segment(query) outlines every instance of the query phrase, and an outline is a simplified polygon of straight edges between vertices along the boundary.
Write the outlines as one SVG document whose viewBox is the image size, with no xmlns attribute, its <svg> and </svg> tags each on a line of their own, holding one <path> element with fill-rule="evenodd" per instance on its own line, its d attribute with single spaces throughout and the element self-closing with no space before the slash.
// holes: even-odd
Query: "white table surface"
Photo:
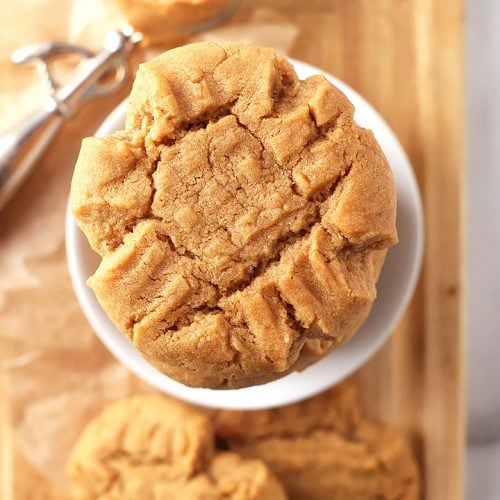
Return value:
<svg viewBox="0 0 500 500">
<path fill-rule="evenodd" d="M 468 133 L 468 301 L 468 403 L 469 427 L 468 474 L 467 499 L 472 500 L 500 500 L 500 251 L 500 140 L 500 0 L 467 0 L 466 28 L 467 32 L 466 53 L 467 63 Z"/>
</svg>

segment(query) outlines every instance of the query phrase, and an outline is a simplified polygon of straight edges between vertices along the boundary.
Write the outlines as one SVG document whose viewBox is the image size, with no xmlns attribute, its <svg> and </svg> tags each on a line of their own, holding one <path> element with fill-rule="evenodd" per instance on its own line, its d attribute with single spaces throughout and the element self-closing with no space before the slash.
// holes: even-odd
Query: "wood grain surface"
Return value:
<svg viewBox="0 0 500 500">
<path fill-rule="evenodd" d="M 461 0 L 258 0 L 245 3 L 237 18 L 243 21 L 255 7 L 269 7 L 299 27 L 299 36 L 290 55 L 322 68 L 345 81 L 369 100 L 384 116 L 404 146 L 413 165 L 422 193 L 426 222 L 426 249 L 423 270 L 417 291 L 411 305 L 391 339 L 375 357 L 352 378 L 358 386 L 367 413 L 378 419 L 394 423 L 405 429 L 411 437 L 421 464 L 424 498 L 430 500 L 461 500 L 464 493 L 464 460 L 465 438 L 464 399 L 464 214 L 464 123 L 463 5 Z M 5 417 L 7 409 L 0 405 L 0 440 L 2 444 L 2 498 L 59 498 L 24 459 L 11 435 Z M 68 133 L 67 141 L 79 141 L 73 126 Z M 14 477 L 15 488 L 6 488 L 6 477 Z"/>
</svg>

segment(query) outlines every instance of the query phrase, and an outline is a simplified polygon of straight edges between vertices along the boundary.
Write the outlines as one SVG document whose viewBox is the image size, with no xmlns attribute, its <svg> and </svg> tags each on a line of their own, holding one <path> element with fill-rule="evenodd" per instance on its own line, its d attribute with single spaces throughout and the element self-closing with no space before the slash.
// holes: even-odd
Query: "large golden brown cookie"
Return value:
<svg viewBox="0 0 500 500">
<path fill-rule="evenodd" d="M 419 475 L 415 460 L 407 443 L 402 434 L 394 429 L 367 421 L 361 417 L 352 386 L 343 385 L 301 403 L 271 410 L 248 412 L 223 412 L 218 415 L 217 433 L 232 450 L 244 456 L 263 459 L 277 475 L 292 500 L 417 500 L 419 496 Z"/>
<path fill-rule="evenodd" d="M 261 460 L 244 459 L 231 452 L 215 452 L 213 431 L 209 418 L 195 409 L 177 401 L 155 396 L 140 396 L 114 403 L 89 424 L 80 437 L 74 449 L 67 468 L 67 474 L 71 484 L 74 498 L 78 500 L 164 500 L 168 499 L 193 500 L 285 500 L 285 495 L 281 486 Z"/>
<path fill-rule="evenodd" d="M 150 362 L 169 375 L 187 384 L 217 388 L 246 386 L 266 382 L 311 363 L 351 337 L 365 319 L 376 296 L 376 282 L 388 246 L 396 242 L 396 197 L 390 168 L 373 135 L 353 122 L 353 108 L 342 93 L 319 75 L 300 82 L 290 64 L 272 50 L 234 44 L 200 43 L 174 49 L 141 66 L 131 92 L 125 130 L 106 137 L 84 139 L 73 180 L 71 197 L 73 213 L 102 262 L 89 282 L 104 310 Z"/>
</svg>

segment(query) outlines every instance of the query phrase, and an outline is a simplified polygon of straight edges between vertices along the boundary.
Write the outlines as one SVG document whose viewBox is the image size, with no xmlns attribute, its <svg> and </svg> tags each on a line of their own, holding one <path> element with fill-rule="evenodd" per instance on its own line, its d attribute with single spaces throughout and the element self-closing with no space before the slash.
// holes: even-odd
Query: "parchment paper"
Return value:
<svg viewBox="0 0 500 500">
<path fill-rule="evenodd" d="M 82 427 L 106 402 L 135 393 L 153 391 L 113 359 L 95 336 L 85 319 L 75 298 L 67 272 L 64 245 L 64 218 L 73 166 L 83 137 L 92 134 L 105 117 L 128 93 L 129 85 L 120 93 L 90 104 L 70 123 L 65 126 L 31 178 L 0 216 L 0 382 L 1 412 L 7 421 L 1 428 L 3 488 L 14 498 L 22 498 L 15 493 L 28 488 L 12 456 L 15 446 L 25 455 L 21 461 L 29 461 L 64 498 L 66 489 L 63 470 L 69 451 Z M 67 40 L 97 50 L 106 31 L 120 26 L 123 21 L 109 2 L 102 0 L 17 0 L 4 9 L 0 18 L 0 131 L 5 129 L 42 104 L 47 89 L 33 66 L 17 67 L 9 62 L 10 53 L 16 48 L 30 42 L 49 39 Z M 297 35 L 297 28 L 278 13 L 262 9 L 255 11 L 248 1 L 230 22 L 194 38 L 204 40 L 235 40 L 274 47 L 283 52 L 290 50 Z M 138 51 L 131 65 L 166 47 Z"/>
</svg>

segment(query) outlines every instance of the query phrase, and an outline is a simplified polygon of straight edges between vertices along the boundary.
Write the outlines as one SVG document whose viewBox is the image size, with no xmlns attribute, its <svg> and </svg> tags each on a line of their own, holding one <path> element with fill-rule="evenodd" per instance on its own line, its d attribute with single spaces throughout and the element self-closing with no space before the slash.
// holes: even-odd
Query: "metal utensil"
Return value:
<svg viewBox="0 0 500 500">
<path fill-rule="evenodd" d="M 6 132 L 0 135 L 0 210 L 6 205 L 33 169 L 56 135 L 62 124 L 76 114 L 84 104 L 94 97 L 106 95 L 116 91 L 122 86 L 128 74 L 127 56 L 142 37 L 131 28 L 127 27 L 120 30 L 108 33 L 103 44 L 103 50 L 95 54 L 81 47 L 61 42 L 42 42 L 29 45 L 16 50 L 12 56 L 12 61 L 17 64 L 36 61 L 49 86 L 50 92 L 43 107 Z M 73 79 L 63 86 L 57 84 L 51 71 L 50 63 L 56 58 L 67 54 L 76 54 L 84 59 Z M 105 76 L 115 69 L 114 77 L 108 82 L 103 81 Z"/>
</svg>

